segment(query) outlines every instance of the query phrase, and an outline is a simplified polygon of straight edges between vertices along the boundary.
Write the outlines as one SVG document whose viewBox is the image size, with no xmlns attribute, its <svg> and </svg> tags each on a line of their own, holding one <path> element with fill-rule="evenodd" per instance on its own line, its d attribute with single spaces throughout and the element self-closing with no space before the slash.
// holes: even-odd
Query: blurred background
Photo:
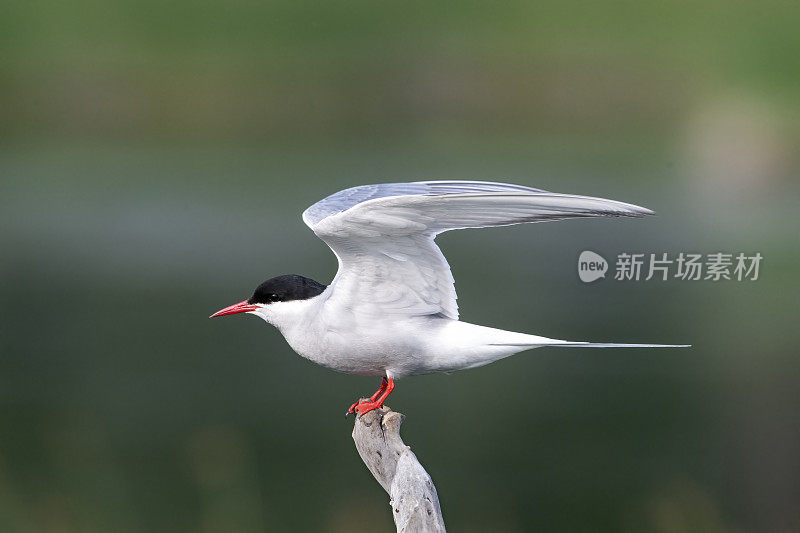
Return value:
<svg viewBox="0 0 800 533">
<path fill-rule="evenodd" d="M 388 499 L 357 457 L 343 413 L 354 399 L 375 389 L 374 379 L 335 374 L 295 356 L 277 332 L 253 317 L 207 320 L 213 311 L 248 297 L 259 282 L 275 275 L 295 272 L 328 283 L 336 271 L 335 257 L 299 220 L 306 206 L 344 187 L 376 182 L 453 177 L 505 181 L 561 192 L 602 196 L 648 206 L 660 216 L 641 220 L 585 220 L 451 233 L 438 239 L 453 267 L 464 321 L 575 340 L 694 344 L 690 350 L 537 350 L 474 371 L 402 380 L 389 404 L 407 415 L 403 435 L 434 477 L 449 530 L 466 532 L 571 531 L 800 531 L 800 376 L 798 314 L 800 163 L 800 3 L 787 1 L 406 3 L 365 2 L 80 0 L 8 1 L 0 4 L 0 532 L 118 532 L 392 531 Z M 764 256 L 759 281 L 579 282 L 575 260 L 587 248 L 614 260 L 619 252 L 759 252 Z"/>
</svg>

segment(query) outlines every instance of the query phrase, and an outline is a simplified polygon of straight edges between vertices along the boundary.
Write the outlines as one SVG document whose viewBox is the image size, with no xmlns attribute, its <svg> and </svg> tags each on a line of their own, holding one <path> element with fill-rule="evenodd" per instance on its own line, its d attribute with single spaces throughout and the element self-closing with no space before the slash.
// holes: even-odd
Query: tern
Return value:
<svg viewBox="0 0 800 533">
<path fill-rule="evenodd" d="M 357 400 L 347 411 L 361 415 L 381 407 L 394 388 L 396 379 L 413 375 L 461 370 L 482 366 L 517 353 L 544 346 L 567 347 L 676 347 L 681 345 L 601 343 L 566 341 L 471 324 L 459 320 L 454 279 L 446 259 L 434 241 L 438 234 L 455 229 L 489 227 L 586 217 L 642 217 L 654 213 L 646 208 L 613 200 L 568 194 L 560 194 L 523 186 L 493 182 L 448 180 L 362 185 L 337 192 L 311 206 L 301 215 L 307 226 L 332 249 L 338 260 L 338 271 L 329 286 L 299 275 L 281 275 L 260 283 L 250 298 L 213 313 L 212 317 L 244 313 L 256 315 L 277 328 L 296 353 L 334 371 L 381 378 L 380 388 L 370 397 Z"/>
</svg>

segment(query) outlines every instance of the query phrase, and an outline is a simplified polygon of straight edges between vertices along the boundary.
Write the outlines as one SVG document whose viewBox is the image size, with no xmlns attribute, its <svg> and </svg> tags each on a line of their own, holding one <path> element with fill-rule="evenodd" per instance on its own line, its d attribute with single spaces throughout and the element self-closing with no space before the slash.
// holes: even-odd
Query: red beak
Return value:
<svg viewBox="0 0 800 533">
<path fill-rule="evenodd" d="M 247 300 L 240 302 L 235 304 L 224 308 L 213 314 L 209 318 L 227 315 L 242 313 L 257 310 L 259 306 L 250 304 Z"/>
</svg>

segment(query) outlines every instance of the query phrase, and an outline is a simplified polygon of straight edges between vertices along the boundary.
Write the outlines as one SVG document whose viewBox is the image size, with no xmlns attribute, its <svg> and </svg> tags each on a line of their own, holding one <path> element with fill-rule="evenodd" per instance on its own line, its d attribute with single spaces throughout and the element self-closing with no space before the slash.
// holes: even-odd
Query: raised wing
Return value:
<svg viewBox="0 0 800 533">
<path fill-rule="evenodd" d="M 475 181 L 431 181 L 360 186 L 338 192 L 309 207 L 303 214 L 304 221 L 335 253 L 339 261 L 339 270 L 333 282 L 331 296 L 357 314 L 418 316 L 438 314 L 454 319 L 458 318 L 454 281 L 448 264 L 434 240 L 436 234 L 455 229 L 506 225 L 581 217 L 614 216 L 639 217 L 653 213 L 642 207 L 606 199 L 554 193 L 516 185 Z"/>
</svg>

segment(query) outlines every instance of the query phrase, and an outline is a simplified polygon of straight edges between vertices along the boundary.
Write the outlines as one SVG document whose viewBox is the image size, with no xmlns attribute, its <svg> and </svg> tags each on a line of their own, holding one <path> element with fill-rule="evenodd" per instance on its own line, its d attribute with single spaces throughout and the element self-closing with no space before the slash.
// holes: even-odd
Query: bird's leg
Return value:
<svg viewBox="0 0 800 533">
<path fill-rule="evenodd" d="M 370 400 L 359 401 L 351 407 L 359 415 L 363 415 L 375 409 L 382 407 L 385 400 L 392 392 L 395 386 L 393 379 L 387 377 L 380 388 L 384 391 L 379 390 Z"/>
<path fill-rule="evenodd" d="M 381 384 L 378 390 L 369 398 L 368 402 L 373 402 L 385 391 L 388 384 L 387 377 L 384 376 L 381 381 Z M 346 414 L 350 414 L 355 413 L 356 406 L 360 403 L 368 401 L 365 398 L 360 398 L 359 400 L 351 405 Z"/>
<path fill-rule="evenodd" d="M 374 401 L 386 390 L 388 383 L 387 377 L 383 376 L 385 377 L 382 377 L 381 384 L 378 390 L 370 397 L 370 401 Z"/>
</svg>

